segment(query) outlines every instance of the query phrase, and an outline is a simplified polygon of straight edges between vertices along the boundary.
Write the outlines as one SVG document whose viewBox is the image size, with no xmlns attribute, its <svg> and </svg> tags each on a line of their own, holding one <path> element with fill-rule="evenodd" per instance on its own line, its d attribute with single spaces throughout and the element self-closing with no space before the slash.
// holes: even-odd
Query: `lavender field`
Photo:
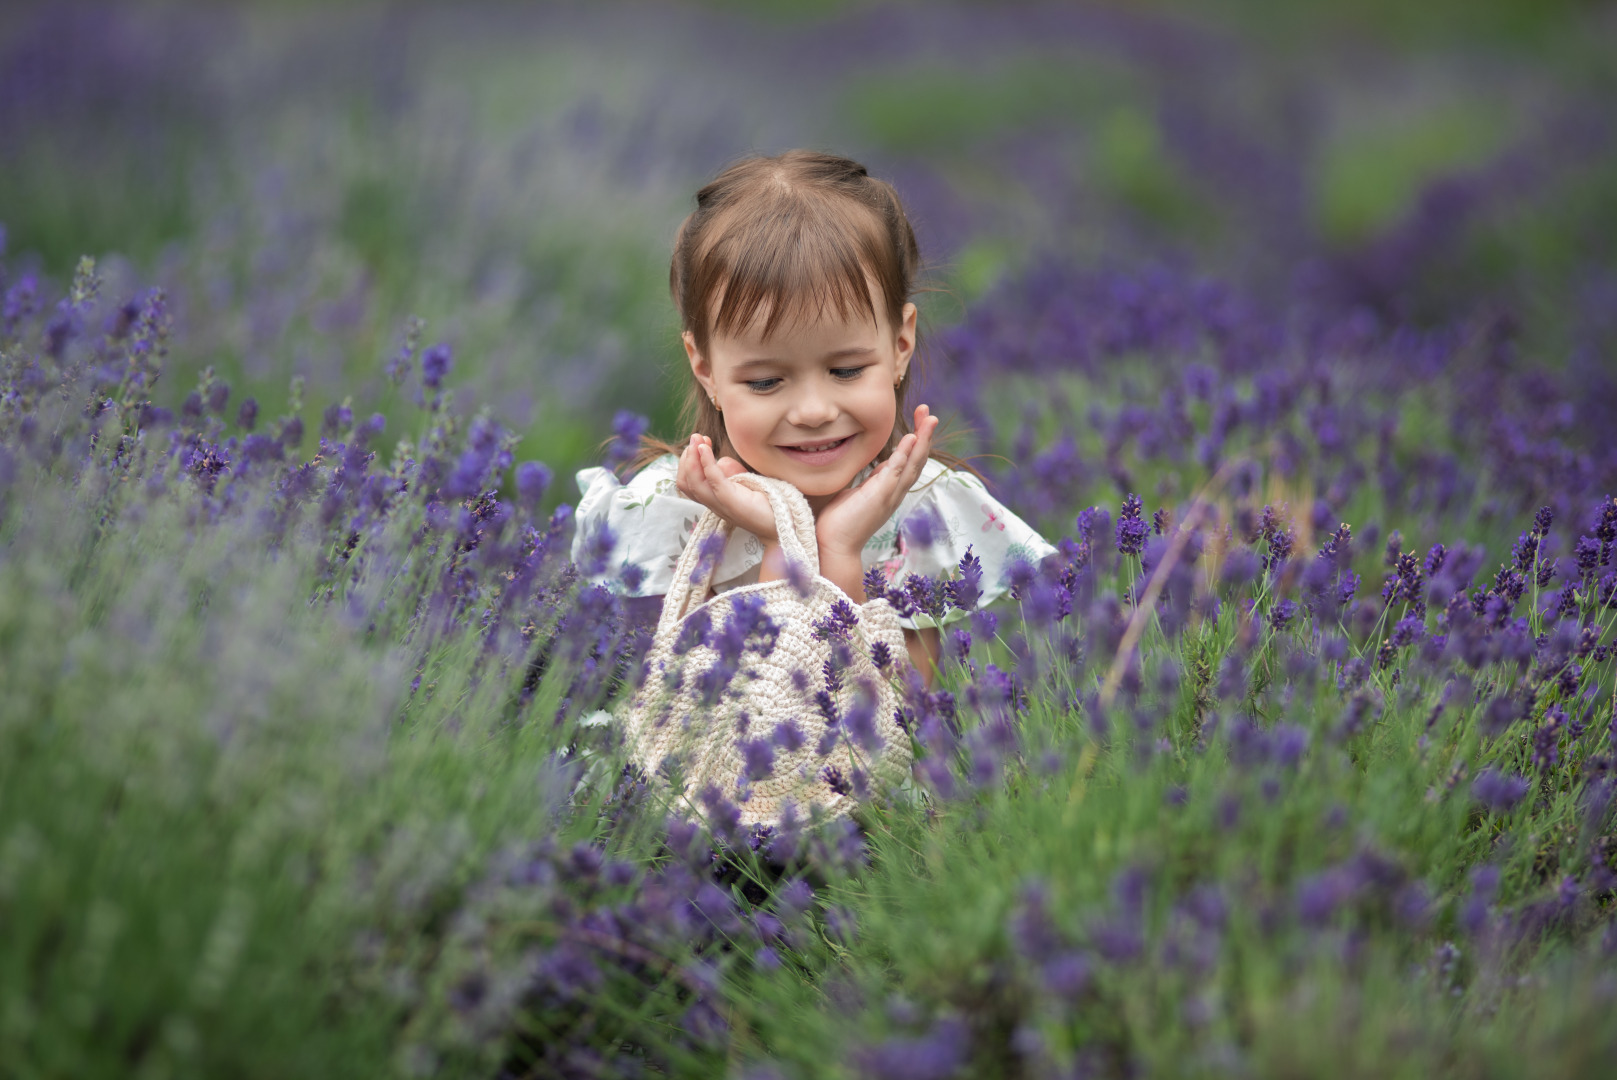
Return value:
<svg viewBox="0 0 1617 1080">
<path fill-rule="evenodd" d="M 1617 18 L 1599 4 L 1225 3 L 454 6 L 11 5 L 0 27 L 0 1077 L 330 1076 L 888 1078 L 1608 1076 L 1617 1053 L 1617 76 Z M 960 606 L 937 687 L 906 681 L 901 718 L 917 757 L 907 790 L 870 793 L 856 820 L 741 828 L 735 789 L 708 789 L 692 822 L 631 767 L 610 713 L 638 685 L 650 630 L 616 593 L 587 583 L 615 566 L 610 535 L 572 562 L 575 469 L 629 460 L 641 430 L 673 437 L 683 355 L 667 290 L 668 246 L 694 189 L 736 155 L 806 145 L 855 155 L 905 197 L 930 268 L 918 401 L 1060 556 L 1016 572 L 1012 599 L 978 611 L 971 573 L 890 583 L 895 605 L 936 615 Z M 748 766 L 766 776 L 780 735 L 751 733 Z"/>
</svg>

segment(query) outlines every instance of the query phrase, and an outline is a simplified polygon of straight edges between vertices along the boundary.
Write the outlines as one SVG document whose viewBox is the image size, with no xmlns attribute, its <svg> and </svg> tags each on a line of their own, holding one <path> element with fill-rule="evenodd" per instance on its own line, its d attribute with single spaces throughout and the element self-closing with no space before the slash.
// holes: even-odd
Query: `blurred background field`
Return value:
<svg viewBox="0 0 1617 1080">
<path fill-rule="evenodd" d="M 633 4 L 7 3 L 0 17 L 0 1077 L 389 1075 L 793 1077 L 1604 1076 L 1617 1049 L 1614 620 L 1617 592 L 1617 8 L 1577 0 L 815 4 L 734 2 Z M 697 187 L 736 155 L 801 146 L 840 150 L 897 184 L 930 264 L 923 391 L 1007 503 L 1061 545 L 1060 557 L 950 644 L 938 693 L 907 694 L 922 768 L 910 797 L 876 804 L 861 826 L 760 836 L 669 820 L 596 713 L 617 703 L 645 640 L 617 598 L 579 584 L 610 552 L 571 562 L 572 469 L 597 462 L 622 410 L 673 431 L 684 363 L 666 283 L 670 240 Z M 1177 524 L 1194 534 L 1131 655 L 1119 644 Z M 440 394 L 421 353 L 442 342 L 454 357 Z M 1210 479 L 1215 517 L 1190 517 Z"/>
<path fill-rule="evenodd" d="M 1550 351 L 1566 357 L 1579 319 L 1571 301 L 1604 288 L 1616 223 L 1609 109 L 1615 24 L 1609 6 L 1587 3 L 924 4 L 10 5 L 0 21 L 0 213 L 12 258 L 63 283 L 80 254 L 116 256 L 102 271 L 168 288 L 182 332 L 159 402 L 176 406 L 205 364 L 274 413 L 293 373 L 309 376 L 308 421 L 335 395 L 399 415 L 379 373 L 412 314 L 456 351 L 460 409 L 486 405 L 523 433 L 522 452 L 564 468 L 589 460 L 614 409 L 631 408 L 671 434 L 680 352 L 665 283 L 669 240 L 696 187 L 737 154 L 806 145 L 845 151 L 896 183 L 912 210 L 938 292 L 926 303 L 932 328 L 947 326 L 986 288 L 1046 258 L 1110 268 L 1169 262 L 1282 300 L 1306 285 L 1385 320 L 1438 323 L 1485 304 L 1506 305 Z"/>
</svg>

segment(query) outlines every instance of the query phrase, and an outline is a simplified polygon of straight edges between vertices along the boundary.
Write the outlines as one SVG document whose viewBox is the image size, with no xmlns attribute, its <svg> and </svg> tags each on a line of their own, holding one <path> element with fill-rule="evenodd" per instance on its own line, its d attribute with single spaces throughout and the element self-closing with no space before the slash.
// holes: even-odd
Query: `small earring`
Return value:
<svg viewBox="0 0 1617 1080">
<path fill-rule="evenodd" d="M 716 395 L 710 395 L 710 402 L 717 412 L 722 412 L 722 407 L 717 406 Z"/>
</svg>

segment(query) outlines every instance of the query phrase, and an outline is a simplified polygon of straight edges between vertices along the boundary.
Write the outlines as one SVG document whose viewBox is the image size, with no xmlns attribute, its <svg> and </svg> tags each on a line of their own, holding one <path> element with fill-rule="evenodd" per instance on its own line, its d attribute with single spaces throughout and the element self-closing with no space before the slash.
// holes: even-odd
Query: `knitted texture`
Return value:
<svg viewBox="0 0 1617 1080">
<path fill-rule="evenodd" d="M 800 820 L 818 811 L 833 818 L 851 810 L 860 794 L 881 792 L 906 780 L 912 756 L 909 736 L 897 723 L 896 665 L 908 662 L 902 628 L 885 598 L 856 604 L 834 583 L 820 575 L 813 515 L 802 493 L 786 481 L 745 472 L 734 479 L 769 496 L 783 553 L 791 567 L 788 578 L 738 587 L 707 600 L 721 545 L 732 527 L 710 509 L 702 515 L 681 555 L 647 659 L 645 680 L 620 715 L 631 757 L 649 776 L 677 783 L 675 802 L 690 813 L 710 784 L 739 806 L 742 825 L 777 823 L 790 802 Z M 887 670 L 877 669 L 872 650 L 885 645 Z"/>
</svg>

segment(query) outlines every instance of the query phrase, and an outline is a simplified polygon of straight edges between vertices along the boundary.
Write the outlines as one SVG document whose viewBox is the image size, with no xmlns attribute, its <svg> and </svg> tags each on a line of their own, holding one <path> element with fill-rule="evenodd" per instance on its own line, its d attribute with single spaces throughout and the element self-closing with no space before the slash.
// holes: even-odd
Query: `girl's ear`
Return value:
<svg viewBox="0 0 1617 1080">
<path fill-rule="evenodd" d="M 904 377 L 916 347 L 918 308 L 913 302 L 904 304 L 901 320 L 895 335 L 895 348 L 897 364 L 897 376 L 900 380 Z"/>
<path fill-rule="evenodd" d="M 711 397 L 715 392 L 713 381 L 711 365 L 705 357 L 697 350 L 693 332 L 685 331 L 681 336 L 693 374 L 705 393 Z"/>
</svg>

